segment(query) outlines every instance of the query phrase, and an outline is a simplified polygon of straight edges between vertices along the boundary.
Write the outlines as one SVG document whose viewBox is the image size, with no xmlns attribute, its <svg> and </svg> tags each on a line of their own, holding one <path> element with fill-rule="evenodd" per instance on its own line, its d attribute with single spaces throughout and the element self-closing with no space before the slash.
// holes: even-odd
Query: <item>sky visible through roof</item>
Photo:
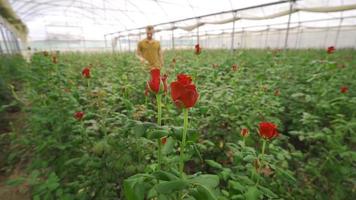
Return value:
<svg viewBox="0 0 356 200">
<path fill-rule="evenodd" d="M 104 34 L 117 31 L 144 26 L 150 24 L 154 24 L 192 17 L 223 11 L 241 8 L 273 2 L 278 0 L 54 0 L 9 0 L 15 11 L 27 25 L 30 31 L 29 36 L 29 40 L 59 39 L 63 38 L 93 40 L 102 40 Z M 308 13 L 297 13 L 293 15 L 293 20 L 298 20 L 323 18 L 341 16 L 339 15 L 347 16 L 356 15 L 356 10 L 339 13 L 331 13 L 315 15 Z M 302 0 L 297 3 L 304 6 L 323 6 L 347 4 L 355 4 L 356 0 Z M 278 11 L 288 8 L 288 4 L 266 8 L 261 8 L 243 12 L 244 15 L 259 16 L 265 15 L 266 13 Z M 287 21 L 285 17 L 268 21 L 239 21 L 238 26 L 257 24 L 275 23 Z M 225 16 L 216 16 L 212 18 L 218 20 Z M 226 25 L 215 28 L 219 29 L 232 25 Z M 345 20 L 346 25 L 349 22 Z M 339 23 L 336 21 L 331 23 Z M 319 24 L 311 24 L 316 26 Z"/>
</svg>

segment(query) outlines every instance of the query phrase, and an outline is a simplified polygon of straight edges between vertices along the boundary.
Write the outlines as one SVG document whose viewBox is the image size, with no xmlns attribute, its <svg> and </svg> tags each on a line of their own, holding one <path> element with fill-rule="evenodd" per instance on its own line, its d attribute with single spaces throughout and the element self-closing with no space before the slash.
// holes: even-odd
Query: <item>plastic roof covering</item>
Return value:
<svg viewBox="0 0 356 200">
<path fill-rule="evenodd" d="M 149 24 L 155 24 L 188 18 L 213 13 L 263 4 L 274 2 L 278 0 L 169 0 L 8 0 L 19 17 L 26 23 L 30 31 L 29 36 L 31 40 L 56 39 L 72 39 L 103 40 L 103 34 L 145 26 Z M 356 16 L 356 10 L 342 12 L 322 13 L 298 12 L 293 14 L 291 21 L 295 23 L 315 19 L 320 19 Z M 283 11 L 289 8 L 289 3 L 282 3 L 284 4 L 275 5 L 238 12 L 236 16 L 242 16 L 261 17 L 270 15 L 277 12 Z M 297 5 L 301 7 L 323 7 L 356 4 L 356 0 L 298 0 Z M 243 27 L 255 27 L 255 29 L 261 29 L 260 25 L 279 24 L 287 21 L 288 16 L 283 16 L 272 19 L 262 20 L 239 20 L 236 24 L 237 31 Z M 338 26 L 341 20 L 329 20 L 330 21 L 304 23 L 303 25 L 311 27 Z M 230 28 L 232 23 L 220 25 L 205 25 L 199 28 L 199 31 L 204 32 L 214 30 L 218 31 Z M 214 21 L 219 21 L 233 17 L 232 13 L 225 14 L 207 17 L 203 20 Z M 188 26 L 197 23 L 196 19 L 176 23 L 175 26 Z M 356 25 L 356 18 L 345 18 L 341 25 Z M 177 30 L 177 35 L 189 33 L 181 30 Z M 136 34 L 141 31 L 136 30 L 128 33 Z M 166 28 L 172 25 L 167 25 L 159 28 Z M 278 25 L 273 26 L 278 29 Z M 285 25 L 280 25 L 280 27 L 285 27 Z"/>
</svg>

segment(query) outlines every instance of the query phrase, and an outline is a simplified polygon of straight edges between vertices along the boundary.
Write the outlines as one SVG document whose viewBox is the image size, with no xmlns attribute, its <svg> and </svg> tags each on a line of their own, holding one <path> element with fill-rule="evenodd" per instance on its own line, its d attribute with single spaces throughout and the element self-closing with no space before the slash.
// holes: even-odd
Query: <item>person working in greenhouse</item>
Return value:
<svg viewBox="0 0 356 200">
<path fill-rule="evenodd" d="M 163 65 L 163 56 L 161 50 L 160 42 L 153 39 L 154 30 L 154 26 L 147 26 L 146 29 L 146 38 L 140 41 L 139 42 L 137 48 L 136 56 L 138 57 L 141 62 L 141 63 L 145 65 L 147 70 L 149 70 L 153 68 L 158 68 L 162 69 Z"/>
</svg>

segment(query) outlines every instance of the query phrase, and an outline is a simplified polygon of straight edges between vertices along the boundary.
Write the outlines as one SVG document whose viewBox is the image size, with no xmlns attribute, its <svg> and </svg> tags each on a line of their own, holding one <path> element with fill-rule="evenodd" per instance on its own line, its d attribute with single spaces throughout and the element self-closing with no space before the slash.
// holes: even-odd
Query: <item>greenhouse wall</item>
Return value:
<svg viewBox="0 0 356 200">
<path fill-rule="evenodd" d="M 0 54 L 2 55 L 7 54 L 16 54 L 21 52 L 20 49 L 20 45 L 19 40 L 15 33 L 12 32 L 6 25 L 3 18 L 1 16 L 0 18 Z"/>
</svg>

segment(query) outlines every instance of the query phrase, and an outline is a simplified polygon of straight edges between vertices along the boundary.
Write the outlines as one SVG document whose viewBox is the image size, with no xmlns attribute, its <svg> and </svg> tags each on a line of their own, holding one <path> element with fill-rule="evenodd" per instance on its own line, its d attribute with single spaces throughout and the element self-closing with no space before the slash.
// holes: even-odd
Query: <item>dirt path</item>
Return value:
<svg viewBox="0 0 356 200">
<path fill-rule="evenodd" d="M 6 165 L 6 156 L 10 153 L 11 149 L 7 140 L 2 140 L 0 143 L 0 200 L 31 200 L 29 187 L 25 184 L 17 186 L 10 186 L 5 183 L 9 180 L 14 179 L 20 177 L 25 176 L 24 168 L 26 164 L 20 161 L 14 168 L 9 171 Z M 21 131 L 24 127 L 24 117 L 25 117 L 24 113 L 19 110 L 11 110 L 10 112 L 6 112 L 3 116 L 0 116 L 0 136 L 6 136 L 9 132 L 13 132 L 16 134 L 21 134 Z M 9 124 L 12 123 L 12 126 Z M 1 138 L 7 138 L 3 137 Z"/>
</svg>

